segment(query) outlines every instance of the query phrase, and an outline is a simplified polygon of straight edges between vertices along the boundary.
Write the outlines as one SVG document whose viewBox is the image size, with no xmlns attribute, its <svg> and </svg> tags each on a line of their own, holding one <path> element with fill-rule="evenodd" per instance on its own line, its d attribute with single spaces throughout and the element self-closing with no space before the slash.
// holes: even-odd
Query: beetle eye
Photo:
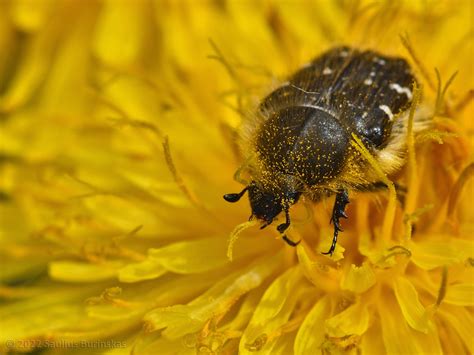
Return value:
<svg viewBox="0 0 474 355">
<path fill-rule="evenodd" d="M 377 147 L 378 147 L 383 144 L 384 139 L 383 141 L 384 136 L 383 132 L 381 128 L 377 126 L 375 126 L 370 128 L 368 133 L 367 135 L 367 139 L 371 142 Z"/>
</svg>

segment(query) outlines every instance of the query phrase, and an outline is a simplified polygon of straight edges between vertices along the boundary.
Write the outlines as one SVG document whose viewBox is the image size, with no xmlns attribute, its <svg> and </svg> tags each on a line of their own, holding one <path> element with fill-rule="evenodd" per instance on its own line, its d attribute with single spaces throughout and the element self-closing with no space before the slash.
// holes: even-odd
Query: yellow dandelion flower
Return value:
<svg viewBox="0 0 474 355">
<path fill-rule="evenodd" d="M 473 73 L 472 1 L 400 1 L 130 1 L 16 0 L 0 2 L 0 107 L 1 141 L 0 170 L 0 251 L 1 259 L 0 352 L 42 350 L 46 353 L 225 354 L 343 354 L 454 354 L 473 353 L 474 306 L 474 213 L 470 204 L 473 193 Z M 236 138 L 244 118 L 251 116 L 259 99 L 286 76 L 327 49 L 344 44 L 406 58 L 414 68 L 422 89 L 420 99 L 429 109 L 433 127 L 415 135 L 409 120 L 407 165 L 394 176 L 380 175 L 390 191 L 354 195 L 335 254 L 331 257 L 320 254 L 331 244 L 330 199 L 305 209 L 303 202 L 294 207 L 295 222 L 289 232 L 293 240 L 303 240 L 295 249 L 284 244 L 275 230 L 260 231 L 253 220 L 243 224 L 250 212 L 247 206 L 226 204 L 221 195 L 240 187 L 231 177 L 243 162 Z M 350 146 L 364 156 L 376 173 L 379 167 L 356 136 Z M 396 202 L 394 181 L 407 187 L 404 206 Z"/>
</svg>

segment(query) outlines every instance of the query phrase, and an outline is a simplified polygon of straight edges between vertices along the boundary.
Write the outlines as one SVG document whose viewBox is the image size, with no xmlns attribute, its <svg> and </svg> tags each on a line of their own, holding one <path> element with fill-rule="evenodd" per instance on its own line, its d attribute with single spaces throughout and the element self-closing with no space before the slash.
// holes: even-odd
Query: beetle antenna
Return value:
<svg viewBox="0 0 474 355">
<path fill-rule="evenodd" d="M 240 199 L 245 193 L 248 189 L 248 186 L 247 186 L 239 193 L 235 193 L 225 194 L 223 197 L 227 202 L 234 203 L 240 200 Z"/>
</svg>

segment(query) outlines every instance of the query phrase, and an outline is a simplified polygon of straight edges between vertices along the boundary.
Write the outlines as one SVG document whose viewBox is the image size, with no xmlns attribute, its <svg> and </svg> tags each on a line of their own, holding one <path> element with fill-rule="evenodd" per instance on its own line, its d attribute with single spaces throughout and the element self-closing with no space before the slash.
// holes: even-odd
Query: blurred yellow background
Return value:
<svg viewBox="0 0 474 355">
<path fill-rule="evenodd" d="M 46 353 L 79 353 L 196 354 L 255 352 L 272 354 L 345 353 L 472 353 L 474 229 L 473 188 L 473 44 L 472 1 L 306 1 L 76 0 L 0 0 L 0 351 L 44 349 Z M 329 241 L 329 203 L 315 206 L 313 220 L 294 229 L 305 241 L 297 250 L 256 229 L 246 231 L 235 244 L 233 263 L 226 258 L 228 235 L 250 212 L 245 203 L 233 207 L 222 201 L 222 194 L 241 188 L 231 178 L 241 162 L 234 142 L 243 117 L 248 116 L 259 99 L 292 72 L 325 50 L 341 43 L 408 58 L 423 85 L 425 103 L 432 108 L 435 125 L 430 133 L 417 138 L 416 178 L 412 191 L 415 204 L 409 212 L 398 207 L 392 234 L 385 239 L 380 235 L 387 197 L 358 196 L 351 206 L 351 217 L 334 260 L 318 255 Z M 436 111 L 433 106 L 451 75 L 458 72 Z M 407 185 L 411 171 L 406 169 L 394 178 Z M 406 232 L 416 223 L 416 233 Z"/>
</svg>

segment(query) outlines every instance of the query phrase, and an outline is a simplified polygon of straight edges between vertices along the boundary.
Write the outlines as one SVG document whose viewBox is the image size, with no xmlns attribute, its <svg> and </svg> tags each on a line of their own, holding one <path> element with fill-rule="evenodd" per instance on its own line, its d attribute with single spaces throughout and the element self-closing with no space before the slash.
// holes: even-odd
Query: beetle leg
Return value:
<svg viewBox="0 0 474 355">
<path fill-rule="evenodd" d="M 287 244 L 293 247 L 295 247 L 302 241 L 300 240 L 297 242 L 295 242 L 291 240 L 285 235 L 283 235 L 282 238 Z"/>
<path fill-rule="evenodd" d="M 283 233 L 287 230 L 291 223 L 289 212 L 289 210 L 287 207 L 285 210 L 285 215 L 286 219 L 285 223 L 283 223 L 277 226 L 277 230 L 282 234 L 282 239 L 289 245 L 293 247 L 296 247 L 300 242 L 301 241 L 296 242 L 292 241 Z"/>
<path fill-rule="evenodd" d="M 289 227 L 291 223 L 289 214 L 289 210 L 287 209 L 285 209 L 285 215 L 286 219 L 285 223 L 278 225 L 277 228 L 278 231 L 283 234 L 285 230 Z"/>
<path fill-rule="evenodd" d="M 263 222 L 265 223 L 261 225 L 260 228 L 261 229 L 263 229 L 270 225 L 273 221 L 274 220 L 270 220 L 265 222 Z"/>
<path fill-rule="evenodd" d="M 346 205 L 350 202 L 347 190 L 344 189 L 339 191 L 336 196 L 332 214 L 331 221 L 334 225 L 334 232 L 333 237 L 332 244 L 328 252 L 324 252 L 321 254 L 328 255 L 332 255 L 336 247 L 338 234 L 342 229 L 340 226 L 339 218 L 347 218 L 347 214 L 345 213 L 345 209 Z"/>
</svg>

